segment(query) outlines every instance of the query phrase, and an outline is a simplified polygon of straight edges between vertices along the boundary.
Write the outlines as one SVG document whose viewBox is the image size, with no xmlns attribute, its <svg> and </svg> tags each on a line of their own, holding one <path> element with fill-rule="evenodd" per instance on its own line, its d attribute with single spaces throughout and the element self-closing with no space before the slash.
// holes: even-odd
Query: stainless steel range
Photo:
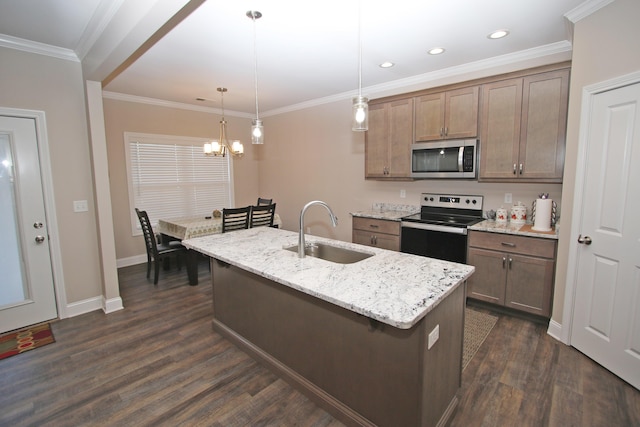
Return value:
<svg viewBox="0 0 640 427">
<path fill-rule="evenodd" d="M 462 263 L 466 263 L 467 239 L 467 227 L 482 221 L 483 196 L 422 193 L 421 198 L 421 212 L 401 219 L 401 252 L 413 254 Z"/>
</svg>

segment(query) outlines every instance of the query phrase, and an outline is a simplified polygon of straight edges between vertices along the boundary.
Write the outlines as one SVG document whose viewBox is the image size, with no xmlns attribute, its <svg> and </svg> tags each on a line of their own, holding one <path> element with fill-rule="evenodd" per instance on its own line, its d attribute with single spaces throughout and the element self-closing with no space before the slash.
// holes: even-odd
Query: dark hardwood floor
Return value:
<svg viewBox="0 0 640 427">
<path fill-rule="evenodd" d="M 0 361 L 0 426 L 80 426 L 84 425 L 133 426 L 155 425 L 178 426 L 336 426 L 343 425 L 213 331 L 211 326 L 212 308 L 208 267 L 203 263 L 200 267 L 200 286 L 187 286 L 186 270 L 162 272 L 157 287 L 145 278 L 145 264 L 124 268 L 119 271 L 121 293 L 126 309 L 107 315 L 99 311 L 52 323 L 56 343 Z M 546 328 L 521 319 L 500 315 L 499 321 L 463 374 L 459 408 L 452 422 L 452 426 L 640 426 L 640 393 L 575 350 L 556 341 L 546 334 Z"/>
</svg>

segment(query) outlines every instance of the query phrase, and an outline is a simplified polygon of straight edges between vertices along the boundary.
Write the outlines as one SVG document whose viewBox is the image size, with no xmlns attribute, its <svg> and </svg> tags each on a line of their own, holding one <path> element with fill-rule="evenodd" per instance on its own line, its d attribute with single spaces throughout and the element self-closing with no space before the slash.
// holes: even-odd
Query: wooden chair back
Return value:
<svg viewBox="0 0 640 427">
<path fill-rule="evenodd" d="M 253 206 L 251 210 L 250 219 L 250 227 L 267 226 L 272 227 L 273 225 L 276 205 L 275 203 L 262 206 Z"/>
<path fill-rule="evenodd" d="M 259 197 L 257 201 L 257 206 L 268 205 L 272 204 L 272 199 L 261 198 Z"/>
<path fill-rule="evenodd" d="M 230 231 L 241 229 L 245 229 L 249 228 L 249 221 L 251 209 L 251 206 L 245 206 L 247 207 L 235 208 L 224 208 L 222 214 L 222 232 L 224 233 Z"/>
</svg>

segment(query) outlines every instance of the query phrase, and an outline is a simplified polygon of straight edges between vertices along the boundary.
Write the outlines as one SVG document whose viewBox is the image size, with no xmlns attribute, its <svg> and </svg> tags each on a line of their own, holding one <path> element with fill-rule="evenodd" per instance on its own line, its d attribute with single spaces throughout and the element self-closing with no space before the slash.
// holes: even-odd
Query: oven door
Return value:
<svg viewBox="0 0 640 427">
<path fill-rule="evenodd" d="M 453 262 L 466 263 L 467 256 L 467 229 L 419 223 L 415 223 L 403 222 L 401 229 L 401 252 L 439 259 Z"/>
</svg>

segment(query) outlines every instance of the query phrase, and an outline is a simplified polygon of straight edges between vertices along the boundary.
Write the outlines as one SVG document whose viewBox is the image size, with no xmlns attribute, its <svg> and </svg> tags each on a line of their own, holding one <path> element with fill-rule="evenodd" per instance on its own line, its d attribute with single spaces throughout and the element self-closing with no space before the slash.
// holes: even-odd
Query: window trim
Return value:
<svg viewBox="0 0 640 427">
<path fill-rule="evenodd" d="M 130 143 L 134 141 L 158 144 L 172 145 L 195 146 L 202 147 L 205 142 L 210 142 L 211 138 L 192 137 L 132 132 L 124 132 L 123 137 L 123 145 L 125 153 L 125 157 L 129 206 L 129 210 L 132 236 L 138 236 L 142 235 L 139 221 L 135 212 L 135 200 L 132 176 L 132 161 L 130 153 Z M 228 162 L 229 180 L 229 199 L 231 206 L 235 206 L 235 202 L 233 156 L 225 156 Z M 157 222 L 151 225 L 157 228 Z"/>
</svg>

